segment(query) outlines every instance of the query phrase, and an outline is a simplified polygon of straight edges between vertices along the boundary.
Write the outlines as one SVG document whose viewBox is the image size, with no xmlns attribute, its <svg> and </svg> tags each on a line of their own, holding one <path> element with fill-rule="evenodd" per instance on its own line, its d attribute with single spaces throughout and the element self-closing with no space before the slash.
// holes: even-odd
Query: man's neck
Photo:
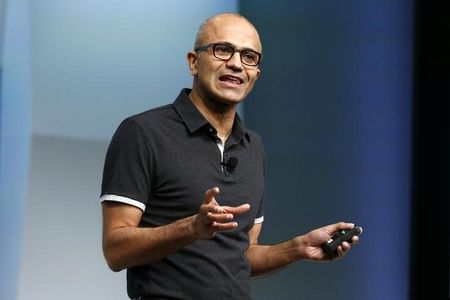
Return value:
<svg viewBox="0 0 450 300">
<path fill-rule="evenodd" d="M 217 136 L 221 139 L 223 144 L 225 144 L 225 142 L 231 133 L 235 117 L 237 105 L 226 104 L 213 100 L 204 99 L 201 97 L 193 90 L 189 95 L 189 97 L 193 103 L 200 112 L 205 118 L 217 131 Z"/>
</svg>

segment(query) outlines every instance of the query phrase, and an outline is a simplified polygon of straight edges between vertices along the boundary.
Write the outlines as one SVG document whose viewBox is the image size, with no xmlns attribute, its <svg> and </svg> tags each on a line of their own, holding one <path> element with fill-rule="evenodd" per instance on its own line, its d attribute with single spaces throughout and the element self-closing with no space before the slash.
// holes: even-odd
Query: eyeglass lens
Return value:
<svg viewBox="0 0 450 300">
<path fill-rule="evenodd" d="M 213 48 L 213 53 L 217 58 L 225 60 L 229 60 L 234 54 L 236 52 L 240 52 L 240 54 L 241 62 L 247 65 L 252 66 L 256 66 L 259 62 L 259 57 L 258 53 L 254 52 L 255 51 L 245 49 L 240 51 L 237 51 L 232 47 L 228 45 L 220 44 L 216 44 Z"/>
</svg>

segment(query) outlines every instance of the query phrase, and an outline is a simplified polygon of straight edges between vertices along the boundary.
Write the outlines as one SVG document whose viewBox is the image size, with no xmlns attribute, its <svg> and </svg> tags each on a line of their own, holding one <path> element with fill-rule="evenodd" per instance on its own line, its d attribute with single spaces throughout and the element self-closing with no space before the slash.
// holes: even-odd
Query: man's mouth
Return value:
<svg viewBox="0 0 450 300">
<path fill-rule="evenodd" d="M 235 85 L 241 85 L 239 84 L 243 83 L 243 79 L 239 77 L 231 75 L 223 75 L 219 77 L 219 80 L 223 82 Z"/>
</svg>

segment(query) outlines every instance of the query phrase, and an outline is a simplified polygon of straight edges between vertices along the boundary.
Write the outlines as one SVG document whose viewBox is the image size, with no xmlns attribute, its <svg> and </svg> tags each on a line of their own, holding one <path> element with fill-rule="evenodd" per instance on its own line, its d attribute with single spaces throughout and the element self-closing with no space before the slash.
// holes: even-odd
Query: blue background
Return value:
<svg viewBox="0 0 450 300">
<path fill-rule="evenodd" d="M 260 81 L 245 103 L 246 124 L 257 130 L 263 137 L 268 155 L 268 200 L 263 229 L 265 242 L 273 243 L 319 226 L 344 219 L 361 225 L 364 229 L 362 240 L 347 259 L 329 264 L 299 264 L 270 278 L 255 282 L 256 299 L 275 299 L 274 290 L 283 299 L 297 298 L 314 299 L 330 299 L 334 293 L 348 299 L 408 299 L 410 202 L 412 77 L 412 9 L 403 1 L 356 2 L 352 1 L 331 2 L 327 1 L 261 1 L 257 9 L 250 3 L 242 1 L 241 12 L 249 17 L 260 30 L 265 55 Z M 351 294 L 347 291 L 351 281 Z"/>
</svg>

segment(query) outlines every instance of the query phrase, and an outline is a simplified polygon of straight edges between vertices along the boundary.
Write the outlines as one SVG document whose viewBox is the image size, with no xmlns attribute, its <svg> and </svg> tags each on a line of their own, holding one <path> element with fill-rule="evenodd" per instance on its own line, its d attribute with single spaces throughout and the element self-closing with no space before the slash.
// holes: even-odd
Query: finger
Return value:
<svg viewBox="0 0 450 300">
<path fill-rule="evenodd" d="M 219 188 L 217 187 L 213 187 L 205 192 L 205 196 L 204 199 L 203 204 L 216 206 L 215 207 L 217 208 L 212 209 L 216 212 L 219 213 L 223 212 L 223 210 L 219 204 L 217 202 L 215 198 L 220 192 Z"/>
<path fill-rule="evenodd" d="M 219 188 L 218 187 L 214 187 L 210 189 L 209 189 L 205 192 L 205 196 L 204 199 L 203 204 L 210 204 L 213 200 L 215 203 L 215 196 L 217 196 L 220 192 Z"/>
<path fill-rule="evenodd" d="M 353 223 L 340 222 L 327 226 L 327 231 L 333 234 L 336 232 L 343 230 L 347 230 L 351 229 L 355 226 Z"/>
<path fill-rule="evenodd" d="M 212 203 L 214 204 L 204 204 L 201 206 L 201 210 L 203 211 L 205 215 L 209 213 L 220 214 L 226 213 L 224 209 L 216 203 Z"/>
<path fill-rule="evenodd" d="M 347 242 L 343 242 L 342 244 L 337 247 L 337 252 L 339 257 L 341 257 L 345 256 L 346 253 L 351 249 L 351 245 Z"/>
<path fill-rule="evenodd" d="M 234 216 L 241 215 L 245 213 L 250 209 L 250 205 L 248 204 L 242 204 L 242 205 L 235 207 L 225 206 L 221 207 L 228 213 L 230 213 L 234 215 Z"/>
<path fill-rule="evenodd" d="M 340 245 L 342 248 L 342 249 L 344 252 L 350 250 L 351 246 L 350 243 L 346 242 L 344 242 Z"/>
<path fill-rule="evenodd" d="M 235 229 L 238 225 L 238 223 L 237 222 L 233 222 L 223 223 L 213 222 L 212 227 L 215 231 L 221 231 Z"/>
<path fill-rule="evenodd" d="M 209 212 L 207 215 L 208 219 L 213 222 L 223 223 L 231 221 L 234 217 L 233 214 L 227 213 L 222 213 L 216 214 L 218 213 L 213 213 Z"/>
</svg>

